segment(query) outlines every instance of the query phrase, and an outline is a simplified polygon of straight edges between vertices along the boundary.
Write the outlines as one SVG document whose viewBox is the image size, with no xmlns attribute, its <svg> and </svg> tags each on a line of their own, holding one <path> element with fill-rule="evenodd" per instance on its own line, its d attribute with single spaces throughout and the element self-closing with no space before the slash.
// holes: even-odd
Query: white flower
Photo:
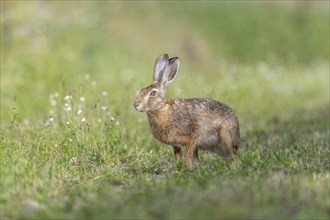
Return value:
<svg viewBox="0 0 330 220">
<path fill-rule="evenodd" d="M 71 107 L 69 105 L 65 110 L 68 112 L 72 111 Z"/>
<path fill-rule="evenodd" d="M 76 157 L 72 157 L 69 161 L 69 163 L 76 163 L 77 162 L 77 158 Z"/>
<path fill-rule="evenodd" d="M 50 115 L 53 115 L 54 113 L 53 109 L 52 111 L 51 109 L 49 112 Z"/>
<path fill-rule="evenodd" d="M 108 94 L 108 92 L 107 91 L 103 91 L 102 94 L 102 96 L 107 96 Z"/>
<path fill-rule="evenodd" d="M 71 98 L 73 97 L 68 95 L 64 97 L 64 100 L 68 100 L 73 99 Z"/>
<path fill-rule="evenodd" d="M 77 115 L 80 115 L 82 112 L 83 111 L 79 109 L 77 113 Z"/>
<path fill-rule="evenodd" d="M 90 76 L 87 72 L 84 76 L 87 81 L 90 77 Z"/>
<path fill-rule="evenodd" d="M 68 121 L 65 123 L 68 125 L 71 123 Z"/>
<path fill-rule="evenodd" d="M 83 117 L 81 120 L 81 122 L 86 122 L 87 121 L 86 118 Z"/>
<path fill-rule="evenodd" d="M 110 118 L 111 121 L 115 121 L 115 118 L 113 117 Z"/>
<path fill-rule="evenodd" d="M 53 106 L 55 106 L 57 104 L 56 100 L 52 99 L 50 101 L 50 105 Z"/>
<path fill-rule="evenodd" d="M 99 118 L 98 121 L 100 124 L 102 120 Z"/>
<path fill-rule="evenodd" d="M 59 95 L 59 93 L 57 91 L 55 94 L 54 92 L 54 96 L 56 99 Z"/>
<path fill-rule="evenodd" d="M 50 95 L 49 93 L 49 98 L 50 100 L 54 99 L 54 95 L 51 93 Z"/>
<path fill-rule="evenodd" d="M 115 125 L 119 126 L 121 124 L 119 123 L 121 122 L 117 121 L 116 120 Z"/>
<path fill-rule="evenodd" d="M 107 106 L 101 106 L 101 108 L 103 111 L 107 110 Z"/>
<path fill-rule="evenodd" d="M 69 105 L 70 104 L 66 103 L 65 102 L 64 107 L 69 107 Z"/>
<path fill-rule="evenodd" d="M 49 122 L 54 122 L 54 118 L 52 116 L 49 118 Z"/>
<path fill-rule="evenodd" d="M 84 102 L 85 101 L 85 97 L 81 96 L 83 97 L 80 97 L 80 102 Z"/>
</svg>

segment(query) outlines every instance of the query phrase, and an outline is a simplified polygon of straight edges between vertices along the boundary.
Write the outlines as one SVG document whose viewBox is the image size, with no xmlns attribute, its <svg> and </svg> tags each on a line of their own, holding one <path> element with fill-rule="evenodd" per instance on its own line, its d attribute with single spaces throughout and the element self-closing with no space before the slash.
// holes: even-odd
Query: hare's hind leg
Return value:
<svg viewBox="0 0 330 220">
<path fill-rule="evenodd" d="M 179 146 L 173 146 L 173 149 L 176 162 L 177 161 L 181 160 L 181 147 Z"/>
<path fill-rule="evenodd" d="M 222 143 L 226 149 L 230 154 L 233 160 L 233 166 L 236 167 L 238 163 L 238 146 L 234 136 L 232 132 L 232 124 L 227 121 L 226 121 L 222 123 L 219 130 L 219 134 Z"/>
</svg>

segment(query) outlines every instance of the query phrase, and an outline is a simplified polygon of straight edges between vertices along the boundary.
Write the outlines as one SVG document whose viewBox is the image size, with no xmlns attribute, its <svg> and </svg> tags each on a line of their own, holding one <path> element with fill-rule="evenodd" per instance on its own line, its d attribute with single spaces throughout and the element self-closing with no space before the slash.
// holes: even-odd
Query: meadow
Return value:
<svg viewBox="0 0 330 220">
<path fill-rule="evenodd" d="M 140 2 L 86 1 L 78 2 L 60 1 L 1 1 L 1 142 L 0 149 L 1 193 L 0 197 L 1 219 L 156 219 L 330 219 L 329 132 L 329 2 L 322 1 L 262 2 Z M 193 170 L 188 170 L 182 162 L 175 163 L 172 148 L 156 141 L 150 134 L 146 115 L 134 110 L 133 101 L 139 90 L 151 83 L 154 62 L 157 56 L 165 52 L 172 56 L 180 56 L 181 62 L 179 73 L 168 89 L 169 97 L 206 97 L 225 102 L 234 109 L 239 119 L 241 130 L 240 164 L 235 170 L 229 161 L 207 152 L 200 152 L 201 166 Z"/>
</svg>

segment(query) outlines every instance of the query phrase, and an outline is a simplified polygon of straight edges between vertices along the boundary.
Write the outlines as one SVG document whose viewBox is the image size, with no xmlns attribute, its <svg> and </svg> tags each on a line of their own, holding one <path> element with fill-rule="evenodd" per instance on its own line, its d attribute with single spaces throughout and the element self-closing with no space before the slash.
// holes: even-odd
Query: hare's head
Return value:
<svg viewBox="0 0 330 220">
<path fill-rule="evenodd" d="M 144 112 L 153 111 L 163 107 L 167 100 L 167 94 L 166 92 L 167 84 L 173 81 L 179 68 L 180 62 L 179 57 L 174 57 L 170 59 L 167 54 L 162 54 L 164 55 L 159 56 L 156 61 L 154 67 L 153 80 L 152 84 L 144 88 L 142 88 L 140 92 L 136 98 L 133 105 L 137 111 Z"/>
</svg>

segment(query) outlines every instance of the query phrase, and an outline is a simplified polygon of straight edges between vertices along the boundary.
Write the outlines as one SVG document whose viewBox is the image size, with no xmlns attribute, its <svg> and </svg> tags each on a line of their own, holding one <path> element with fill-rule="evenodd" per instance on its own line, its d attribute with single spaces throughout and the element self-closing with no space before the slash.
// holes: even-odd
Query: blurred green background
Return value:
<svg viewBox="0 0 330 220">
<path fill-rule="evenodd" d="M 124 106 L 120 105 L 118 111 L 127 111 L 121 108 L 129 108 L 137 90 L 150 82 L 154 60 L 160 54 L 165 52 L 172 56 L 180 56 L 182 63 L 180 73 L 175 83 L 171 86 L 176 96 L 205 96 L 213 94 L 208 90 L 223 91 L 221 80 L 225 80 L 227 75 L 237 75 L 236 79 L 231 83 L 240 86 L 246 68 L 250 68 L 251 78 L 254 78 L 254 69 L 265 66 L 270 69 L 291 68 L 299 67 L 298 72 L 303 72 L 309 66 L 320 66 L 329 69 L 329 3 L 324 1 L 254 2 L 243 2 L 239 1 L 229 2 L 153 2 L 79 1 L 2 1 L 1 14 L 1 99 L 1 125 L 9 120 L 12 108 L 18 108 L 20 119 L 27 118 L 37 119 L 47 114 L 48 95 L 57 90 L 62 79 L 69 85 L 75 85 L 87 72 L 98 84 L 98 88 L 111 91 L 110 99 L 114 102 L 121 102 Z M 219 97 L 213 95 L 215 99 L 227 99 L 227 96 Z M 123 104 L 122 100 L 129 101 L 127 105 Z M 198 84 L 202 79 L 206 83 Z M 199 85 L 198 89 L 191 86 Z"/>
</svg>

